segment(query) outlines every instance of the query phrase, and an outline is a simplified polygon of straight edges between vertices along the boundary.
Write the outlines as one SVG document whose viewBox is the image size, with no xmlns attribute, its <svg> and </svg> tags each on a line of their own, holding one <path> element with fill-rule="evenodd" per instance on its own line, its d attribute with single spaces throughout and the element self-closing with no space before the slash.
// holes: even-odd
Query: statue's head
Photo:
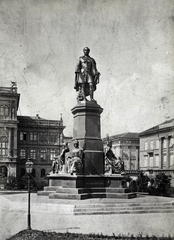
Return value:
<svg viewBox="0 0 174 240">
<path fill-rule="evenodd" d="M 85 47 L 83 50 L 84 54 L 87 55 L 89 54 L 90 50 L 88 47 Z"/>
</svg>

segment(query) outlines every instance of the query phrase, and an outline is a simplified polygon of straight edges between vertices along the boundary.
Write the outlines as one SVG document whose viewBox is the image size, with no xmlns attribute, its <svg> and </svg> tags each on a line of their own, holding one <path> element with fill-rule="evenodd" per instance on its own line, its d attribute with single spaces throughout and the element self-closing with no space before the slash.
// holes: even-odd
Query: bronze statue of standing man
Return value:
<svg viewBox="0 0 174 240">
<path fill-rule="evenodd" d="M 93 97 L 95 89 L 96 91 L 96 86 L 99 82 L 99 78 L 100 74 L 97 69 L 95 60 L 89 56 L 90 49 L 87 47 L 83 48 L 84 56 L 79 57 L 78 63 L 75 70 L 75 85 L 74 87 L 78 93 L 77 99 L 80 101 L 87 100 L 86 97 L 89 96 L 90 96 L 90 101 L 95 101 Z"/>
</svg>

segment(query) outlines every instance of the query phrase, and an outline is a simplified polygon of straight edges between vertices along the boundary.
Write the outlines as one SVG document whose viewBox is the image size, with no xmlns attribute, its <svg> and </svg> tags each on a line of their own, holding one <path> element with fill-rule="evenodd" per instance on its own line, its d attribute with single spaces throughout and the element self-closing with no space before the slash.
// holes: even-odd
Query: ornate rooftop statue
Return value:
<svg viewBox="0 0 174 240">
<path fill-rule="evenodd" d="M 79 57 L 79 58 L 75 71 L 75 85 L 74 87 L 78 93 L 77 99 L 80 101 L 87 100 L 86 97 L 86 96 L 90 96 L 90 101 L 95 101 L 93 97 L 94 93 L 95 89 L 96 91 L 96 86 L 99 82 L 99 78 L 100 74 L 97 69 L 95 60 L 89 56 L 90 49 L 87 47 L 83 48 L 84 56 Z"/>
</svg>

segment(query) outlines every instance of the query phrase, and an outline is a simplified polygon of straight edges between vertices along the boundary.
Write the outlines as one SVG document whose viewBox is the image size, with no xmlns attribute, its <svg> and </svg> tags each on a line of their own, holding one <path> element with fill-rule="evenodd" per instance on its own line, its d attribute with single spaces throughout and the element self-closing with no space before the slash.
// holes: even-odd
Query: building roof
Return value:
<svg viewBox="0 0 174 240">
<path fill-rule="evenodd" d="M 65 128 L 65 126 L 63 126 L 63 121 L 61 117 L 61 120 L 49 120 L 42 118 L 37 114 L 36 116 L 17 116 L 18 122 L 19 120 L 19 125 L 22 126 L 36 126 L 36 125 L 41 127 L 42 126 L 48 127 L 48 126 L 52 127 L 51 126 L 57 127 L 61 127 Z"/>
<path fill-rule="evenodd" d="M 160 124 L 155 126 L 140 133 L 139 136 L 142 136 L 152 134 L 157 132 L 164 131 L 166 128 L 166 130 L 170 128 L 174 128 L 174 118 L 169 120 L 168 120 Z"/>
<path fill-rule="evenodd" d="M 38 119 L 42 120 L 46 120 L 47 119 L 41 118 L 38 114 L 35 116 L 18 116 L 16 117 L 20 120 L 24 119 L 31 120 L 38 120 Z"/>
<path fill-rule="evenodd" d="M 122 138 L 130 139 L 134 139 L 138 140 L 139 138 L 139 134 L 134 132 L 125 132 L 127 133 L 123 133 L 115 135 L 109 136 L 109 142 L 110 141 L 117 139 L 124 139 Z M 106 136 L 104 139 L 103 137 L 103 141 L 107 141 L 108 139 Z"/>
<path fill-rule="evenodd" d="M 20 94 L 17 93 L 17 87 L 0 87 L 0 97 L 10 98 L 12 97 L 17 99 L 17 109 L 18 109 L 20 97 Z"/>
</svg>

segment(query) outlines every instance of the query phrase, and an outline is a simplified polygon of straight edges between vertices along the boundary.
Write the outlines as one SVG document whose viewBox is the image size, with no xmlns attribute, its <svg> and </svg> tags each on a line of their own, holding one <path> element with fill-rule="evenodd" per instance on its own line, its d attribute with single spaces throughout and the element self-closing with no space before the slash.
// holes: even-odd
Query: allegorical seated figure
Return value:
<svg viewBox="0 0 174 240">
<path fill-rule="evenodd" d="M 55 156 L 53 161 L 52 163 L 52 167 L 50 172 L 54 173 L 58 173 L 62 170 L 63 166 L 65 163 L 65 155 L 68 151 L 69 153 L 68 143 L 66 143 L 63 145 L 63 149 L 60 155 L 59 156 Z"/>
<path fill-rule="evenodd" d="M 114 173 L 122 173 L 124 170 L 124 163 L 121 159 L 120 157 L 117 159 L 113 152 L 111 148 L 112 147 L 112 143 L 110 141 L 107 145 L 107 147 L 105 155 L 105 173 L 113 174 Z"/>
<path fill-rule="evenodd" d="M 69 155 L 67 162 L 68 174 L 69 172 L 72 176 L 74 174 L 72 173 L 80 174 L 82 173 L 83 165 L 82 161 L 83 159 L 83 149 L 81 148 L 79 148 L 79 142 L 77 139 L 74 143 L 74 149 L 72 150 L 72 154 L 71 158 Z"/>
</svg>

